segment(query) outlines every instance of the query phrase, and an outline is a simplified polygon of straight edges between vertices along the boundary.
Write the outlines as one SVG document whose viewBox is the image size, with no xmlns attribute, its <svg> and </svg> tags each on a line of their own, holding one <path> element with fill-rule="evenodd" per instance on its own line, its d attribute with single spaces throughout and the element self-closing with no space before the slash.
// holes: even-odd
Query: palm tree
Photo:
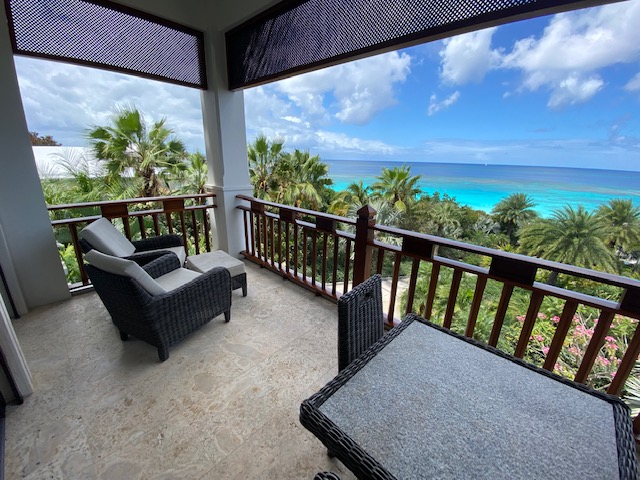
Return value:
<svg viewBox="0 0 640 480">
<path fill-rule="evenodd" d="M 318 210 L 323 203 L 323 199 L 327 194 L 327 188 L 334 182 L 327 175 L 329 169 L 328 165 L 322 162 L 318 155 L 311 156 L 309 152 L 296 149 L 293 153 L 285 155 L 276 165 L 273 172 L 273 176 L 277 181 L 280 188 L 278 199 L 284 203 Z"/>
<path fill-rule="evenodd" d="M 274 186 L 272 174 L 275 167 L 283 157 L 283 151 L 284 141 L 278 140 L 271 141 L 264 135 L 260 135 L 254 139 L 253 143 L 248 145 L 248 153 L 249 169 L 251 181 L 254 186 L 254 196 L 263 199 L 268 198 L 270 191 Z"/>
<path fill-rule="evenodd" d="M 329 212 L 342 216 L 355 216 L 355 212 L 361 207 L 370 203 L 371 199 L 371 190 L 367 185 L 366 187 L 361 179 L 360 181 L 349 184 L 345 190 L 339 192 L 334 200 L 329 207 Z"/>
<path fill-rule="evenodd" d="M 186 156 L 184 143 L 173 136 L 173 131 L 165 126 L 166 118 L 162 119 L 149 125 L 145 122 L 142 112 L 132 107 L 117 110 L 112 116 L 108 125 L 104 126 L 94 126 L 88 131 L 87 136 L 96 158 L 105 162 L 108 173 L 107 177 L 108 181 L 113 181 L 118 179 L 130 169 L 134 171 L 135 176 L 143 181 L 139 194 L 143 196 L 156 196 L 163 193 L 164 187 L 158 176 L 158 169 L 170 168 L 181 162 Z"/>
<path fill-rule="evenodd" d="M 201 194 L 206 193 L 206 185 L 208 181 L 206 157 L 201 152 L 196 152 L 188 155 L 187 160 L 178 164 L 171 169 L 164 172 L 163 179 L 167 185 L 175 181 L 177 185 L 172 191 L 181 194 Z"/>
<path fill-rule="evenodd" d="M 598 217 L 601 218 L 606 227 L 606 240 L 609 246 L 626 252 L 629 252 L 640 247 L 640 207 L 634 207 L 632 199 L 611 199 L 607 204 L 601 205 L 597 212 Z"/>
<path fill-rule="evenodd" d="M 521 249 L 527 254 L 544 258 L 550 260 L 587 268 L 595 268 L 609 272 L 616 272 L 618 268 L 617 260 L 606 244 L 606 231 L 602 227 L 602 220 L 594 214 L 587 212 L 583 206 L 579 205 L 576 211 L 570 206 L 554 211 L 551 219 L 541 219 L 531 223 L 522 228 L 520 236 Z M 557 272 L 552 272 L 548 282 L 554 285 L 557 278 Z"/>
<path fill-rule="evenodd" d="M 519 228 L 536 218 L 537 215 L 533 208 L 535 204 L 531 198 L 525 193 L 514 193 L 504 198 L 494 206 L 491 213 L 500 224 L 504 232 L 508 235 L 513 246 L 517 245 L 517 232 Z"/>
<path fill-rule="evenodd" d="M 429 221 L 428 219 L 427 227 L 432 234 L 438 236 L 450 238 L 459 238 L 462 233 L 461 224 L 459 220 L 459 208 L 454 201 L 445 201 L 436 202 L 432 205 L 428 212 Z"/>
<path fill-rule="evenodd" d="M 421 192 L 418 183 L 421 177 L 420 175 L 411 175 L 410 166 L 403 165 L 402 167 L 395 167 L 391 169 L 383 168 L 381 174 L 376 178 L 377 180 L 371 187 L 373 191 L 373 196 L 387 201 L 400 212 L 406 212 L 409 206 L 415 202 L 416 198 Z"/>
</svg>

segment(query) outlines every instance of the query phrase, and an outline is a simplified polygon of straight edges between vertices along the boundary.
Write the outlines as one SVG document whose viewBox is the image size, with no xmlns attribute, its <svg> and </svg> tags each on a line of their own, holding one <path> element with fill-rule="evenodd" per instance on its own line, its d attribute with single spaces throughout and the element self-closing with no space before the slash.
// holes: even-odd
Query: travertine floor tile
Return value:
<svg viewBox="0 0 640 480">
<path fill-rule="evenodd" d="M 8 407 L 6 424 L 6 478 L 49 479 L 192 479 L 275 478 L 310 479 L 320 470 L 333 470 L 346 479 L 353 478 L 338 461 L 329 459 L 322 444 L 298 423 L 299 403 L 324 385 L 337 373 L 337 312 L 334 304 L 247 262 L 248 296 L 234 291 L 230 324 L 220 316 L 170 349 L 170 359 L 160 364 L 155 348 L 133 338 L 123 343 L 96 293 L 77 296 L 68 301 L 37 310 L 13 323 L 33 374 L 36 392 L 21 406 Z"/>
</svg>

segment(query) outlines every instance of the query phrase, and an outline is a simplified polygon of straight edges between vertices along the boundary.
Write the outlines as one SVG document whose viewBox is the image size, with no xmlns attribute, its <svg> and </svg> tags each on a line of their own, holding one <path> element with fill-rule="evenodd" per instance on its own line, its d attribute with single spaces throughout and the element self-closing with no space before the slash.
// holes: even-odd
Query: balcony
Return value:
<svg viewBox="0 0 640 480">
<path fill-rule="evenodd" d="M 328 458 L 322 444 L 298 423 L 300 401 L 319 389 L 337 373 L 337 312 L 335 304 L 308 292 L 247 261 L 249 293 L 244 299 L 237 290 L 233 295 L 232 318 L 227 325 L 221 316 L 172 348 L 170 360 L 159 364 L 155 348 L 134 339 L 123 343 L 95 292 L 74 297 L 69 301 L 38 309 L 13 323 L 34 378 L 36 392 L 20 407 L 9 407 L 6 423 L 6 478 L 84 478 L 88 479 L 157 478 L 219 479 L 246 478 L 311 478 L 319 469 L 340 472 L 342 478 L 353 478 L 339 462 Z"/>
<path fill-rule="evenodd" d="M 353 478 L 339 462 L 328 458 L 322 445 L 298 423 L 299 404 L 337 374 L 337 313 L 334 300 L 368 275 L 378 272 L 384 274 L 387 327 L 393 327 L 405 312 L 415 311 L 448 328 L 506 350 L 506 329 L 514 320 L 514 299 L 526 299 L 511 353 L 548 369 L 619 396 L 640 352 L 638 281 L 375 224 L 375 212 L 365 207 L 355 220 L 241 196 L 236 214 L 243 218 L 249 293 L 246 298 L 234 292 L 231 323 L 216 319 L 171 349 L 170 360 L 158 364 L 155 348 L 134 339 L 123 343 L 96 293 L 79 294 L 64 302 L 38 309 L 13 323 L 33 374 L 36 393 L 7 414 L 6 469 L 9 477 L 42 478 L 48 474 L 63 478 L 145 478 L 163 475 L 180 478 L 311 478 L 318 470 L 332 470 L 347 478 Z M 175 228 L 189 239 L 184 245 L 191 254 L 212 247 L 200 236 L 202 247 L 193 246 L 194 232 L 206 232 L 207 215 L 198 218 L 195 211 L 212 209 L 215 205 L 184 206 L 184 198 L 154 198 L 160 206 L 129 209 L 140 199 L 90 206 L 115 219 L 127 236 L 137 238 Z M 615 377 L 604 382 L 597 371 L 605 343 L 621 317 L 629 318 L 627 341 L 616 354 Z M 579 328 L 574 319 L 588 310 L 592 318 L 592 333 L 572 373 L 558 369 L 558 362 L 567 356 L 567 342 Z M 540 282 L 548 272 L 579 279 L 582 285 L 610 285 L 619 290 L 619 299 L 601 298 Z M 542 355 L 534 333 L 549 298 L 559 313 Z M 51 220 L 53 228 L 67 231 L 74 258 L 79 258 L 77 229 L 96 215 Z M 453 259 L 460 250 L 472 255 L 463 261 Z M 70 206 L 49 208 L 53 212 L 74 210 Z M 464 286 L 473 293 L 468 299 L 461 294 Z M 70 287 L 87 291 L 87 285 Z M 481 322 L 491 316 L 490 326 Z"/>
</svg>

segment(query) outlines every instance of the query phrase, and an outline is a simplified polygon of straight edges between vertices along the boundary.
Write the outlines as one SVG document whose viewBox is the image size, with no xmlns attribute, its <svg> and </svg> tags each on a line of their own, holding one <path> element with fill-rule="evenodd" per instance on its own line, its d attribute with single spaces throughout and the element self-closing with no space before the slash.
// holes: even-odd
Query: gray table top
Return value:
<svg viewBox="0 0 640 480">
<path fill-rule="evenodd" d="M 499 479 L 618 479 L 619 475 L 615 430 L 612 408 L 608 402 L 563 384 L 418 322 L 414 322 L 319 407 L 322 412 L 397 478 L 472 479 L 484 478 Z"/>
</svg>

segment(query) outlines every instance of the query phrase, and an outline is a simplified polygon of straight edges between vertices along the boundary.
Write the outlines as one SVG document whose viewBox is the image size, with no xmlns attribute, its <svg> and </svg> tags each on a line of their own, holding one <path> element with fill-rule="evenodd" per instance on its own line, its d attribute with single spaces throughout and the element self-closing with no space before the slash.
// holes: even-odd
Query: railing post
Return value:
<svg viewBox="0 0 640 480">
<path fill-rule="evenodd" d="M 376 211 L 367 204 L 358 210 L 358 217 L 356 223 L 356 230 L 354 250 L 355 257 L 354 261 L 353 282 L 353 287 L 359 284 L 371 276 L 371 266 L 373 250 L 372 244 L 374 239 L 374 230 Z"/>
</svg>

